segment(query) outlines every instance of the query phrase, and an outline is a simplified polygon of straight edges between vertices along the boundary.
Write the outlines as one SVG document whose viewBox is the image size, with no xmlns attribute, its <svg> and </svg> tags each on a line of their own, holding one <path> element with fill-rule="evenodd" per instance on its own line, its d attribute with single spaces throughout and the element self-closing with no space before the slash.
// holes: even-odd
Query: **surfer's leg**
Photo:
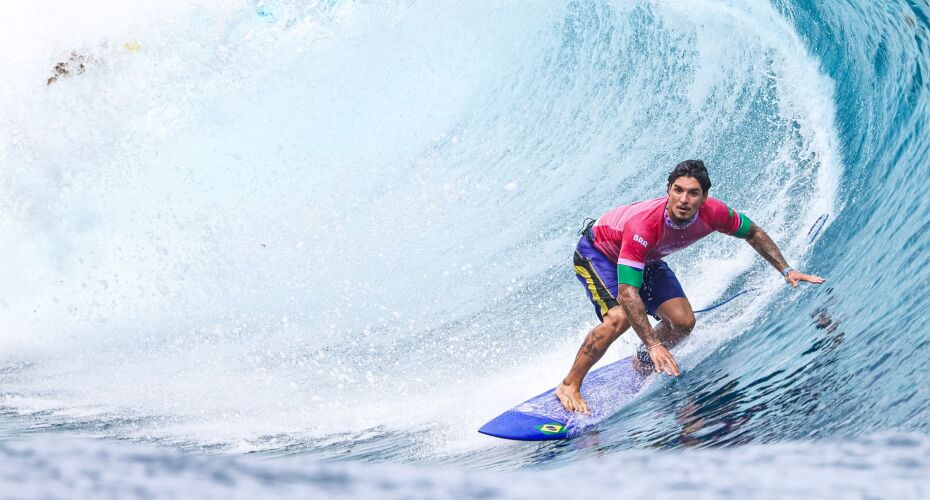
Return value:
<svg viewBox="0 0 930 500">
<path fill-rule="evenodd" d="M 682 288 L 675 275 L 665 262 L 660 260 L 647 264 L 644 273 L 643 285 L 640 289 L 640 295 L 648 313 L 661 321 L 655 328 L 656 334 L 666 348 L 670 348 L 679 343 L 694 327 L 695 318 L 690 303 L 686 297 Z M 644 346 L 640 345 L 636 355 L 632 362 L 634 368 L 642 373 L 650 373 L 655 370 Z"/>
<path fill-rule="evenodd" d="M 555 394 L 567 410 L 572 411 L 587 413 L 589 408 L 580 393 L 581 383 L 593 365 L 603 356 L 607 349 L 630 325 L 621 306 L 616 306 L 609 309 L 601 324 L 595 327 L 589 332 L 577 353 L 569 373 L 556 389 Z"/>
<path fill-rule="evenodd" d="M 574 252 L 573 264 L 576 275 L 586 292 L 601 323 L 589 332 L 578 352 L 569 373 L 556 389 L 555 393 L 565 408 L 571 411 L 587 412 L 588 408 L 580 392 L 582 382 L 590 369 L 603 355 L 616 338 L 630 327 L 625 314 L 617 299 L 617 281 L 616 264 L 594 247 L 586 237 L 582 236 Z"/>
<path fill-rule="evenodd" d="M 657 336 L 666 348 L 672 348 L 682 341 L 694 328 L 696 320 L 689 301 L 683 297 L 666 300 L 657 310 L 656 315 L 661 319 L 659 324 L 654 329 Z M 632 361 L 634 369 L 642 373 L 650 373 L 654 371 L 654 366 L 644 345 L 640 345 Z"/>
<path fill-rule="evenodd" d="M 694 328 L 696 321 L 691 305 L 687 298 L 681 297 L 668 300 L 661 305 L 657 310 L 657 314 L 661 319 L 660 323 L 655 329 L 657 336 L 667 348 L 673 347 L 686 337 Z"/>
</svg>

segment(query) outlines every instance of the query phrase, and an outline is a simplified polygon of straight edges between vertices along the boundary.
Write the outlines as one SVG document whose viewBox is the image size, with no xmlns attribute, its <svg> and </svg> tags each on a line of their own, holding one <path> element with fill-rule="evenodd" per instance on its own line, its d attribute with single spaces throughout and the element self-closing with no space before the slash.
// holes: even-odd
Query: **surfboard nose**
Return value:
<svg viewBox="0 0 930 500">
<path fill-rule="evenodd" d="M 565 439 L 568 428 L 566 423 L 545 416 L 511 411 L 507 411 L 488 422 L 480 428 L 478 432 L 492 436 L 507 439 L 536 441 Z"/>
</svg>

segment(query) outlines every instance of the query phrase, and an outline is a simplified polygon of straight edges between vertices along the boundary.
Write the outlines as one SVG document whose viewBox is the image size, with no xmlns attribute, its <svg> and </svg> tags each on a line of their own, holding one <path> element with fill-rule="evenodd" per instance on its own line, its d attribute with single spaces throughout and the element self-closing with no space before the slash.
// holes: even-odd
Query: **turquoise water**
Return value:
<svg viewBox="0 0 930 500">
<path fill-rule="evenodd" d="M 702 456 L 734 474 L 755 474 L 763 484 L 779 468 L 799 486 L 824 485 L 825 476 L 845 478 L 850 494 L 874 494 L 873 485 L 898 476 L 906 495 L 926 492 L 929 465 L 920 458 L 930 427 L 930 394 L 922 364 L 930 355 L 926 320 L 928 113 L 928 6 L 915 2 L 571 2 L 447 5 L 347 2 L 217 2 L 204 6 L 108 6 L 110 17 L 43 3 L 17 7 L 4 22 L 2 62 L 18 69 L 0 76 L 0 433 L 11 449 L 44 450 L 46 435 L 131 442 L 208 455 L 258 454 L 271 469 L 323 458 L 382 477 L 384 462 L 444 468 L 411 470 L 410 485 L 426 476 L 456 496 L 449 470 L 491 486 L 502 471 L 520 469 L 517 483 L 532 483 L 538 469 L 573 471 L 606 459 L 680 468 Z M 685 371 L 678 380 L 656 378 L 647 392 L 587 437 L 563 443 L 512 444 L 476 434 L 478 426 L 507 408 L 552 386 L 563 377 L 594 316 L 572 274 L 570 255 L 582 220 L 622 203 L 660 195 L 669 166 L 689 157 L 703 158 L 711 170 L 713 195 L 742 210 L 774 236 L 792 265 L 829 279 L 825 286 L 791 289 L 743 243 L 718 235 L 668 259 L 697 309 L 748 289 L 756 290 L 700 317 L 692 338 L 675 352 Z M 631 354 L 637 342 L 627 333 L 608 354 L 605 363 Z M 712 497 L 754 490 L 695 486 L 684 490 Z M 899 457 L 848 467 L 842 456 Z M 82 457 L 99 445 L 76 446 L 55 456 Z M 819 474 L 791 476 L 797 458 Z M 592 491 L 617 486 L 605 471 Z M 49 84 L 57 62 L 70 69 Z M 191 471 L 212 470 L 194 459 Z"/>
</svg>

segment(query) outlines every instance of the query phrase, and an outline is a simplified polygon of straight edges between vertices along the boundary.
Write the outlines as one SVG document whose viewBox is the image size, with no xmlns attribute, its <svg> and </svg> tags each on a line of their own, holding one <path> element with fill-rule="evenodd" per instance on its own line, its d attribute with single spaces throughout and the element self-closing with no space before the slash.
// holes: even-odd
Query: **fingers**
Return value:
<svg viewBox="0 0 930 500">
<path fill-rule="evenodd" d="M 668 351 L 664 349 L 654 349 L 651 355 L 657 373 L 665 373 L 669 375 L 676 376 L 680 376 L 680 370 L 677 363 Z"/>
<path fill-rule="evenodd" d="M 666 373 L 676 377 L 680 375 L 680 371 L 676 361 L 669 354 L 668 360 L 666 366 Z"/>
<path fill-rule="evenodd" d="M 827 280 L 818 276 L 804 274 L 796 271 L 791 271 L 786 278 L 786 279 L 792 286 L 796 288 L 801 281 L 808 282 L 814 284 L 822 284 Z"/>
<path fill-rule="evenodd" d="M 680 371 L 677 365 L 674 361 L 672 361 L 663 364 L 660 369 L 657 364 L 656 371 L 659 373 L 663 373 L 667 374 L 671 376 L 676 376 L 676 377 L 680 375 Z"/>
<path fill-rule="evenodd" d="M 674 374 L 673 370 L 670 364 L 666 363 L 661 363 L 655 362 L 656 366 L 655 369 L 657 373 L 664 373 L 670 375 Z"/>
</svg>

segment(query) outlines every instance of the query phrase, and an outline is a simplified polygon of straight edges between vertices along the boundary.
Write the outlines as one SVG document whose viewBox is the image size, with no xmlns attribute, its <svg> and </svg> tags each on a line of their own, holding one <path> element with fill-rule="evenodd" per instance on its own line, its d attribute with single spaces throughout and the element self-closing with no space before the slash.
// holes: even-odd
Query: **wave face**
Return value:
<svg viewBox="0 0 930 500">
<path fill-rule="evenodd" d="M 15 7 L 20 25 L 1 30 L 22 49 L 1 56 L 17 69 L 0 80 L 0 247 L 0 428 L 7 437 L 38 431 L 153 442 L 183 449 L 229 453 L 304 454 L 375 461 L 432 461 L 501 469 L 593 459 L 589 451 L 851 438 L 882 431 L 930 432 L 930 396 L 921 364 L 930 354 L 925 320 L 930 202 L 924 194 L 928 165 L 928 9 L 917 2 L 738 2 L 660 1 L 441 4 L 349 2 L 216 2 L 203 6 L 106 6 L 108 17 L 39 4 Z M 599 429 L 590 440 L 519 447 L 480 436 L 474 430 L 501 411 L 559 382 L 594 318 L 569 264 L 581 222 L 616 205 L 662 195 L 667 170 L 685 158 L 701 158 L 710 166 L 714 196 L 744 211 L 771 234 L 795 267 L 829 278 L 826 286 L 791 289 L 746 244 L 718 235 L 668 259 L 697 309 L 751 287 L 757 290 L 701 317 L 692 338 L 676 352 L 687 373 L 675 381 L 663 380 Z M 637 343 L 629 332 L 612 348 L 605 362 L 630 354 Z"/>
</svg>

